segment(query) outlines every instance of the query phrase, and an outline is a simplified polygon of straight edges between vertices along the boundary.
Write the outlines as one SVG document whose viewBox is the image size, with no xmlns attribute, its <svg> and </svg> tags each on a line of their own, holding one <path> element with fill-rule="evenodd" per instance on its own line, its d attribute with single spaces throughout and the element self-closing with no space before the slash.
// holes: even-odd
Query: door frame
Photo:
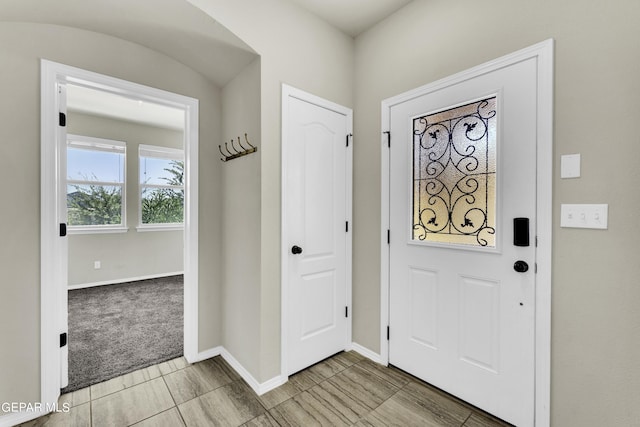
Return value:
<svg viewBox="0 0 640 427">
<path fill-rule="evenodd" d="M 281 378 L 288 378 L 289 345 L 288 340 L 288 310 L 289 298 L 288 285 L 289 259 L 288 255 L 289 237 L 287 226 L 287 211 L 286 207 L 288 201 L 286 187 L 288 177 L 287 172 L 289 147 L 292 143 L 288 134 L 290 119 L 288 109 L 288 98 L 294 98 L 335 112 L 346 116 L 349 142 L 346 154 L 346 219 L 349 223 L 349 229 L 346 235 L 346 303 L 350 310 L 345 340 L 345 351 L 351 350 L 352 341 L 352 232 L 353 228 L 352 213 L 352 201 L 353 139 L 352 135 L 353 123 L 353 113 L 351 109 L 332 102 L 283 83 L 282 87 L 281 150 Z"/>
<path fill-rule="evenodd" d="M 553 149 L 553 66 L 554 43 L 552 38 L 542 42 L 453 75 L 382 101 L 381 169 L 381 228 L 380 232 L 381 252 L 381 302 L 380 345 L 382 363 L 389 365 L 389 342 L 387 338 L 387 329 L 389 323 L 390 247 L 387 242 L 387 233 L 390 228 L 390 156 L 387 136 L 390 129 L 391 108 L 396 105 L 519 62 L 534 58 L 537 64 L 537 146 L 536 211 L 538 228 L 536 232 L 537 240 L 536 256 L 535 331 L 535 410 L 534 415 L 535 426 L 541 427 L 550 425 L 551 303 L 552 271 L 552 209 Z"/>
<path fill-rule="evenodd" d="M 185 199 L 184 246 L 184 355 L 188 362 L 195 361 L 198 353 L 198 147 L 199 143 L 198 124 L 198 100 L 158 89 L 42 59 L 41 64 L 41 281 L 41 402 L 52 404 L 57 402 L 60 392 L 60 358 L 59 343 L 61 308 L 56 302 L 62 293 L 68 291 L 66 283 L 62 283 L 57 267 L 67 260 L 68 253 L 63 253 L 60 247 L 58 210 L 60 202 L 57 161 L 61 145 L 57 131 L 59 106 L 56 88 L 59 83 L 75 83 L 146 101 L 179 108 L 185 111 L 184 143 L 185 159 Z"/>
</svg>

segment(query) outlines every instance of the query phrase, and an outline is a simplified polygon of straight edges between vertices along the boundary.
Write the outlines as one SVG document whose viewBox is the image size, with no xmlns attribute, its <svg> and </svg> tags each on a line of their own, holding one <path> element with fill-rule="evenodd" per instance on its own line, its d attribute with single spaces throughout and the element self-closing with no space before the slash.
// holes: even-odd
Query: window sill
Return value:
<svg viewBox="0 0 640 427">
<path fill-rule="evenodd" d="M 136 227 L 137 232 L 145 232 L 166 231 L 184 231 L 184 224 L 169 224 L 165 225 L 159 224 L 155 224 L 153 225 L 141 225 Z"/>
<path fill-rule="evenodd" d="M 128 232 L 129 228 L 127 227 L 108 227 L 103 228 L 89 227 L 67 227 L 68 235 L 94 234 L 103 234 L 124 233 Z"/>
</svg>

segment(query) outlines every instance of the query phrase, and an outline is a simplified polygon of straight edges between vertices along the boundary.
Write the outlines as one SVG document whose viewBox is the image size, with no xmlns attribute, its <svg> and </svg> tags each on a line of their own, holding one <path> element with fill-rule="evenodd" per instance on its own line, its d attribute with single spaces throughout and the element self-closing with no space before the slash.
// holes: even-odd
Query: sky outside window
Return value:
<svg viewBox="0 0 640 427">
<path fill-rule="evenodd" d="M 67 162 L 68 180 L 74 180 L 108 182 L 124 182 L 124 154 L 103 151 L 87 150 L 68 147 L 67 154 Z"/>
</svg>

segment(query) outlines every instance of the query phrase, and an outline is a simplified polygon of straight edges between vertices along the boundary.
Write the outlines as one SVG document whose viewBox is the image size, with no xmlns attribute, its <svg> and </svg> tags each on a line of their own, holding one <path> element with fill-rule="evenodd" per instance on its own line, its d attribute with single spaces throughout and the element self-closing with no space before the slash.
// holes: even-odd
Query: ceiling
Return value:
<svg viewBox="0 0 640 427">
<path fill-rule="evenodd" d="M 52 24 L 73 27 L 105 34 L 136 43 L 169 56 L 195 70 L 220 87 L 224 86 L 257 57 L 256 53 L 245 43 L 208 15 L 185 0 L 90 0 L 58 0 L 54 1 L 32 0 L 0 0 L 0 21 Z"/>
<path fill-rule="evenodd" d="M 413 0 L 290 0 L 318 16 L 332 25 L 353 37 L 368 29 L 385 18 L 389 16 L 412 1 Z"/>
</svg>

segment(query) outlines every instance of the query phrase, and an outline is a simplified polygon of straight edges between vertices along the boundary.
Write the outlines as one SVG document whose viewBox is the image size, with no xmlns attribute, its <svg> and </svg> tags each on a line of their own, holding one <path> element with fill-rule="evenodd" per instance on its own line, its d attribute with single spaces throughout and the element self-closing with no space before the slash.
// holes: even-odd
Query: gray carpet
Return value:
<svg viewBox="0 0 640 427">
<path fill-rule="evenodd" d="M 118 284 L 69 291 L 69 385 L 62 392 L 69 392 L 183 355 L 183 275 Z"/>
</svg>

